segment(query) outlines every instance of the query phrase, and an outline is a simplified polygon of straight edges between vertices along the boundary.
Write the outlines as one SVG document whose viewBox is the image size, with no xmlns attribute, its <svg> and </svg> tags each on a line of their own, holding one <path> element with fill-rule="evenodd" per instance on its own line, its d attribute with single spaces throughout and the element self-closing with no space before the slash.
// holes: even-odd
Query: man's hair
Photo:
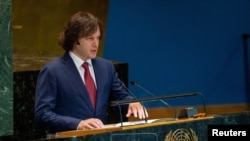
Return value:
<svg viewBox="0 0 250 141">
<path fill-rule="evenodd" d="M 90 13 L 86 12 L 79 12 L 75 14 L 74 14 L 67 23 L 63 31 L 60 33 L 59 38 L 59 44 L 65 51 L 69 51 L 73 49 L 73 45 L 75 44 L 79 44 L 78 39 L 82 37 L 86 37 L 91 35 L 95 33 L 99 26 L 100 32 L 100 38 L 102 37 L 103 31 L 102 23 L 97 17 Z"/>
</svg>

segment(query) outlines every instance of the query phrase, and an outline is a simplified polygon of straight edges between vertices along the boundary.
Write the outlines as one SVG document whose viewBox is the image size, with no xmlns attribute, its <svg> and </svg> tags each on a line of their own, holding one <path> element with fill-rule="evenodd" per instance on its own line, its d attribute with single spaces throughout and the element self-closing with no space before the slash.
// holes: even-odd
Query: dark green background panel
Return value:
<svg viewBox="0 0 250 141">
<path fill-rule="evenodd" d="M 12 66 L 12 44 L 11 40 L 12 40 L 11 19 L 11 1 L 9 0 L 0 0 L 0 136 L 5 136 L 14 134 L 13 133 L 13 85 Z"/>
</svg>

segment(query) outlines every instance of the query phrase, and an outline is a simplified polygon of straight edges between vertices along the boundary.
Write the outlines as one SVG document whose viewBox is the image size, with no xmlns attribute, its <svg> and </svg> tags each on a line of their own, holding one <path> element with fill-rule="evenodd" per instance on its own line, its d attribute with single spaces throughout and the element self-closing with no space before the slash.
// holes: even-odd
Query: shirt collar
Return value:
<svg viewBox="0 0 250 141">
<path fill-rule="evenodd" d="M 81 67 L 84 62 L 88 62 L 88 64 L 92 66 L 92 62 L 91 59 L 89 59 L 85 61 L 84 61 L 73 53 L 72 51 L 69 51 L 69 54 L 73 60 L 75 64 L 79 67 Z"/>
</svg>

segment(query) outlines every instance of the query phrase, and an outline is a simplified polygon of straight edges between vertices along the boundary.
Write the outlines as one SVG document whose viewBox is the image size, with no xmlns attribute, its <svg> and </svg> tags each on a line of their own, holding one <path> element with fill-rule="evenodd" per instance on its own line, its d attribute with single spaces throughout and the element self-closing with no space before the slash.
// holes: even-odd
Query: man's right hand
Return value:
<svg viewBox="0 0 250 141">
<path fill-rule="evenodd" d="M 78 125 L 77 130 L 94 129 L 99 129 L 104 127 L 104 125 L 101 120 L 94 118 L 89 118 L 91 119 L 82 120 Z"/>
</svg>

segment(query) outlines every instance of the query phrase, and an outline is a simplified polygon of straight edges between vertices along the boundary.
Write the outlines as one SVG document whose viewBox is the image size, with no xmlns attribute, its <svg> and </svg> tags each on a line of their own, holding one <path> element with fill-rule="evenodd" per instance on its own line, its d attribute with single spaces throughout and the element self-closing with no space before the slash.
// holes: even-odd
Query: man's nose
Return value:
<svg viewBox="0 0 250 141">
<path fill-rule="evenodd" d="M 98 46 L 99 44 L 99 38 L 95 38 L 93 42 L 94 47 L 95 46 Z"/>
</svg>

